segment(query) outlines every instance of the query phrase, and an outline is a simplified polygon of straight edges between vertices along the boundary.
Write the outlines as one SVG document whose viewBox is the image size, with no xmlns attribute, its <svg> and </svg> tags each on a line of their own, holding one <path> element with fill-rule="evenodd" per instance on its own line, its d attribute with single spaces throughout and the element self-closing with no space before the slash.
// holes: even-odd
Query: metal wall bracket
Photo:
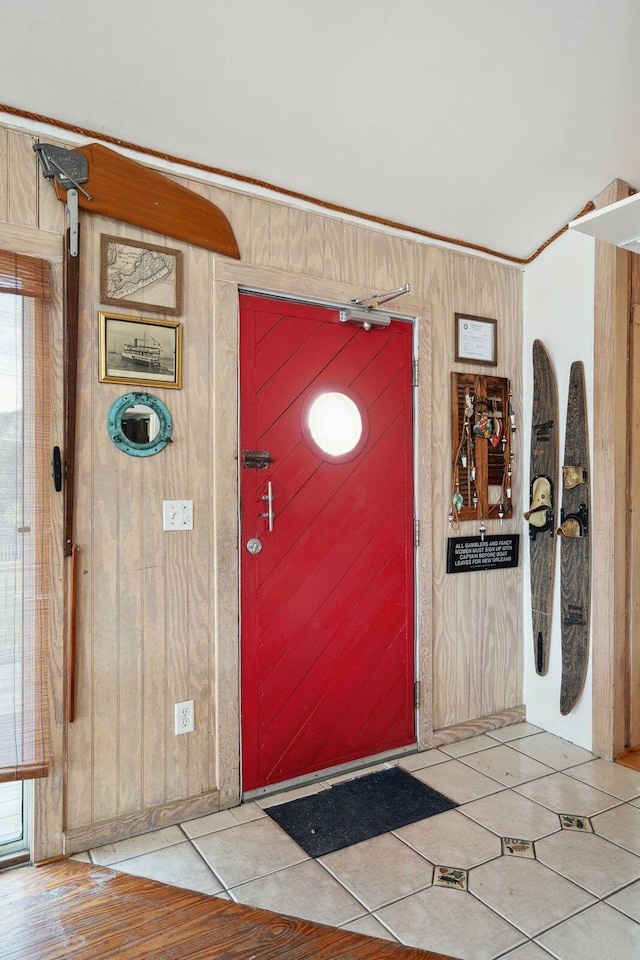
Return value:
<svg viewBox="0 0 640 960">
<path fill-rule="evenodd" d="M 46 143 L 34 142 L 32 146 L 40 161 L 45 178 L 49 179 L 54 178 L 65 190 L 73 187 L 78 188 L 79 184 L 86 182 L 89 178 L 88 169 L 88 160 L 80 153 Z M 87 196 L 86 191 L 82 191 Z"/>
<path fill-rule="evenodd" d="M 67 207 L 69 222 L 69 255 L 77 258 L 79 250 L 79 228 L 78 205 L 78 194 L 76 189 L 69 189 L 67 192 Z"/>
<path fill-rule="evenodd" d="M 67 191 L 66 202 L 69 220 L 69 255 L 74 258 L 78 256 L 79 245 L 78 218 L 78 190 L 82 192 L 88 200 L 92 199 L 89 193 L 79 185 L 89 180 L 88 159 L 78 152 L 33 140 L 33 149 L 36 153 L 40 162 L 45 178 L 50 179 L 54 178 L 61 187 Z"/>
</svg>

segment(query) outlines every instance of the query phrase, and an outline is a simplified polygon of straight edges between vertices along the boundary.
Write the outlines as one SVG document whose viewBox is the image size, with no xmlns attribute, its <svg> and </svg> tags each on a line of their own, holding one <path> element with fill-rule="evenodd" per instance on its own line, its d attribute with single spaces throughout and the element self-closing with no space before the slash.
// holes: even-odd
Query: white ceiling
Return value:
<svg viewBox="0 0 640 960">
<path fill-rule="evenodd" d="M 640 188 L 640 3 L 635 0 L 112 0 L 99 4 L 82 0 L 1 0 L 0 104 L 35 113 L 421 229 L 491 248 L 515 257 L 527 257 L 617 176 Z"/>
</svg>

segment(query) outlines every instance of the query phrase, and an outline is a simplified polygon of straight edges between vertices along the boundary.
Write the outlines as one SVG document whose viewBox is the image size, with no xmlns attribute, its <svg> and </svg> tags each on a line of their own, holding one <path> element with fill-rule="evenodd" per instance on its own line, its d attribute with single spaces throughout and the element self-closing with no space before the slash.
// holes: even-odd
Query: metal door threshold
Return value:
<svg viewBox="0 0 640 960">
<path fill-rule="evenodd" d="M 402 748 L 385 752 L 321 770 L 313 773 L 248 791 L 242 793 L 242 802 L 247 802 L 315 783 L 321 781 L 352 773 L 359 773 L 369 767 L 373 768 L 390 761 L 408 755 L 417 753 L 417 744 L 415 743 Z"/>
</svg>

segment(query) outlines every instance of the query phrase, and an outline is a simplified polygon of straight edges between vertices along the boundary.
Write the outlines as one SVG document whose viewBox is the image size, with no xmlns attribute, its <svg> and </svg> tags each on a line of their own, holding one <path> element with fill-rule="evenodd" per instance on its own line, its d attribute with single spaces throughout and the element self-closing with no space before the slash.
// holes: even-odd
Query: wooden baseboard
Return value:
<svg viewBox="0 0 640 960">
<path fill-rule="evenodd" d="M 524 721 L 526 717 L 526 709 L 524 704 L 498 713 L 436 730 L 433 734 L 433 746 L 436 747 L 477 736 L 487 732 Z"/>
<path fill-rule="evenodd" d="M 179 801 L 110 820 L 66 830 L 64 834 L 64 851 L 66 856 L 93 848 L 133 837 L 164 827 L 220 811 L 220 794 L 217 790 L 197 797 Z"/>
<path fill-rule="evenodd" d="M 220 796 L 218 790 L 209 794 L 98 823 L 66 830 L 64 836 L 64 851 L 66 856 L 143 834 L 154 830 L 220 811 Z M 498 713 L 436 730 L 433 735 L 433 748 L 466 739 L 503 727 L 521 722 L 526 719 L 525 706 L 518 706 Z"/>
</svg>

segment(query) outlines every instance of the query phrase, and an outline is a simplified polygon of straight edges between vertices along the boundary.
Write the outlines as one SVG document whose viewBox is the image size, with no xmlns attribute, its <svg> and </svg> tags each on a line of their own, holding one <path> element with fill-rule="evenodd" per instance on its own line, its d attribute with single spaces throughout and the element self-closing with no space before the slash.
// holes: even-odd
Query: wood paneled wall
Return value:
<svg viewBox="0 0 640 960">
<path fill-rule="evenodd" d="M 635 254 L 603 241 L 596 241 L 595 270 L 594 365 L 594 383 L 608 388 L 594 390 L 593 449 L 594 453 L 592 501 L 600 507 L 592 511 L 592 532 L 595 555 L 591 563 L 595 573 L 592 606 L 593 750 L 612 760 L 629 744 L 627 725 L 630 692 L 627 686 L 630 589 L 629 527 L 633 499 L 629 498 L 627 509 L 620 509 L 620 503 L 611 503 L 611 490 L 628 490 L 630 463 L 630 370 L 629 366 L 631 297 L 636 294 L 632 264 Z M 624 181 L 615 180 L 594 200 L 598 208 L 623 200 L 633 191 Z"/>
<path fill-rule="evenodd" d="M 491 371 L 511 379 L 517 415 L 521 414 L 522 276 L 521 269 L 394 235 L 367 226 L 191 180 L 181 180 L 226 211 L 243 256 L 235 275 L 232 261 L 95 215 L 83 215 L 75 540 L 80 545 L 76 721 L 66 728 L 63 722 L 62 611 L 58 610 L 54 637 L 53 705 L 56 724 L 54 773 L 40 798 L 38 858 L 80 849 L 230 805 L 239 798 L 237 431 L 237 282 L 258 286 L 276 277 L 296 295 L 312 289 L 366 295 L 410 282 L 411 299 L 397 301 L 399 311 L 422 303 L 421 358 L 422 502 L 418 504 L 429 536 L 422 542 L 418 590 L 422 618 L 420 663 L 429 709 L 421 730 L 421 745 L 427 747 L 432 730 L 513 708 L 521 702 L 521 579 L 519 569 L 449 576 L 444 572 L 451 491 L 449 380 L 451 370 L 478 369 L 454 362 L 454 312 L 497 318 L 499 365 Z M 128 388 L 98 382 L 99 239 L 102 232 L 182 248 L 185 260 L 183 390 L 154 390 L 168 404 L 174 423 L 173 445 L 157 456 L 140 459 L 125 456 L 114 448 L 104 426 L 109 405 Z M 65 209 L 39 171 L 28 134 L 0 126 L 0 245 L 60 259 Z M 163 499 L 194 499 L 194 532 L 162 533 L 161 510 Z M 503 532 L 519 532 L 523 490 L 520 436 L 515 433 L 514 520 L 504 522 Z M 173 734 L 173 703 L 194 698 L 196 731 L 178 738 Z M 53 351 L 58 395 L 61 341 L 58 329 Z M 54 557 L 61 590 L 67 571 L 59 550 Z M 500 532 L 500 521 L 490 521 L 489 532 Z M 475 524 L 464 524 L 464 533 L 477 534 Z"/>
</svg>

